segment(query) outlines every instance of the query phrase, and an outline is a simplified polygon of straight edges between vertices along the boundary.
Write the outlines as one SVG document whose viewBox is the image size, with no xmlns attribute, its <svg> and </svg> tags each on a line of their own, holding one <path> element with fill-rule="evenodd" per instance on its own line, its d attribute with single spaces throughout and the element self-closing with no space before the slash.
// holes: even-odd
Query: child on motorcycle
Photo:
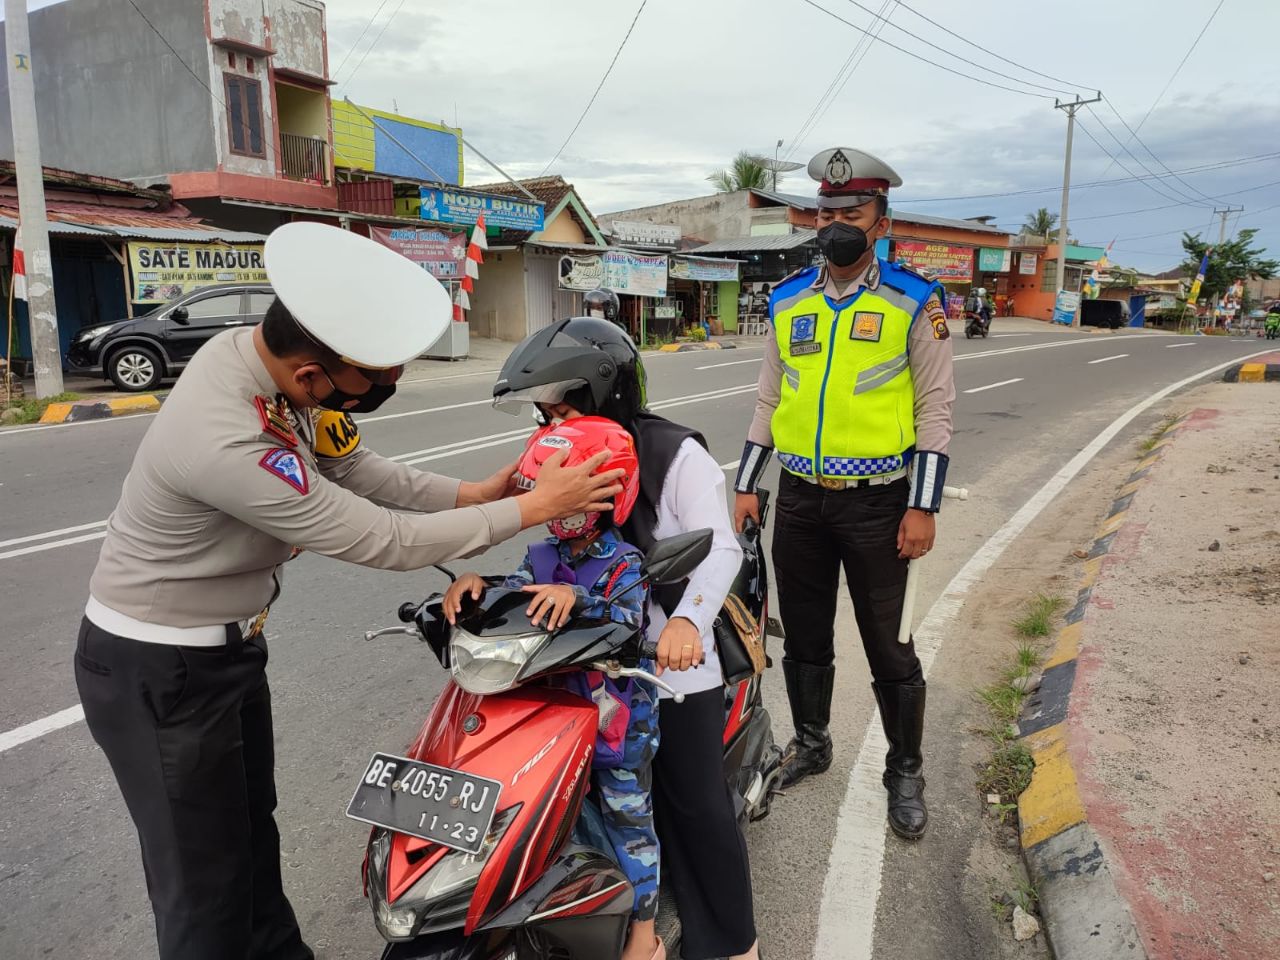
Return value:
<svg viewBox="0 0 1280 960">
<path fill-rule="evenodd" d="M 647 588 L 640 584 L 642 555 L 622 538 L 617 526 L 625 521 L 638 497 L 640 473 L 633 439 L 619 424 L 601 417 L 585 417 L 543 428 L 532 436 L 516 475 L 521 487 L 532 488 L 542 464 L 564 450 L 564 467 L 583 462 L 605 449 L 612 455 L 600 470 L 624 469 L 623 492 L 616 498 L 612 513 L 588 513 L 549 522 L 550 538 L 530 545 L 519 568 L 505 579 L 503 586 L 532 594 L 528 612 L 535 626 L 545 621 L 546 630 L 558 630 L 573 616 L 606 617 L 639 629 L 643 622 Z M 606 835 L 635 892 L 631 926 L 622 960 L 664 960 L 667 951 L 655 932 L 659 860 L 651 797 L 652 765 L 658 744 L 657 693 L 649 684 L 635 678 L 617 683 L 593 671 L 563 675 L 564 686 L 598 703 L 601 718 L 591 776 Z M 465 597 L 479 599 L 487 584 L 477 573 L 460 575 L 444 595 L 443 610 L 450 623 L 456 622 Z M 651 661 L 640 661 L 643 669 L 654 670 Z"/>
</svg>

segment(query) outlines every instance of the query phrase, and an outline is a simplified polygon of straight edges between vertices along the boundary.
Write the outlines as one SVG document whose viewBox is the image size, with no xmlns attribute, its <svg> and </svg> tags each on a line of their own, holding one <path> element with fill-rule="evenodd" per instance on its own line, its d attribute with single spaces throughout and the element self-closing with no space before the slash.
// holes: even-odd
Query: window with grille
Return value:
<svg viewBox="0 0 1280 960">
<path fill-rule="evenodd" d="M 261 89 L 259 81 L 229 73 L 225 73 L 226 100 L 230 148 L 233 153 L 260 158 L 265 157 Z"/>
</svg>

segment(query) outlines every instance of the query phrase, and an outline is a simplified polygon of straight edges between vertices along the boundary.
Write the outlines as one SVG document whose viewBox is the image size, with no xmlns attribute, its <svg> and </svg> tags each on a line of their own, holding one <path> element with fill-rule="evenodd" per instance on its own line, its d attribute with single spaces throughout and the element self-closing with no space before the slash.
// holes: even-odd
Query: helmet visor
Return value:
<svg viewBox="0 0 1280 960">
<path fill-rule="evenodd" d="M 493 403 L 494 408 L 509 414 L 520 415 L 528 404 L 559 404 L 571 391 L 588 386 L 586 380 L 579 378 L 565 380 L 531 386 L 523 389 L 509 392 L 495 397 Z"/>
</svg>

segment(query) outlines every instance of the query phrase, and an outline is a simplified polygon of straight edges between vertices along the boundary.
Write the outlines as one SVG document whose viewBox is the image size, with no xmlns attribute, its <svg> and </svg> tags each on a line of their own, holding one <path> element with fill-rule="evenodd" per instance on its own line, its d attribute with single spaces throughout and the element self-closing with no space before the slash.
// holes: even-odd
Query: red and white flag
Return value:
<svg viewBox="0 0 1280 960">
<path fill-rule="evenodd" d="M 24 301 L 28 300 L 24 253 L 20 245 L 20 236 L 15 235 L 12 263 L 12 294 L 14 299 Z"/>
</svg>

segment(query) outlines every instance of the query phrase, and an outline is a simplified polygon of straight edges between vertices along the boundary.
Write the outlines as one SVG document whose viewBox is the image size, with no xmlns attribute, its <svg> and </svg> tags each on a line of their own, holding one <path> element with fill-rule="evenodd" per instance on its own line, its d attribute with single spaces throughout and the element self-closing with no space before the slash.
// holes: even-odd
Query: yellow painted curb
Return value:
<svg viewBox="0 0 1280 960">
<path fill-rule="evenodd" d="M 112 399 L 108 401 L 111 411 L 115 415 L 122 415 L 147 412 L 156 412 L 162 407 L 158 398 L 150 394 L 131 397 Z"/>
<path fill-rule="evenodd" d="M 1022 829 L 1021 840 L 1023 849 L 1028 849 L 1085 820 L 1086 816 L 1065 742 L 1063 724 L 1059 724 L 1026 737 L 1023 741 L 1031 751 L 1035 762 L 1035 774 L 1030 785 L 1019 797 L 1019 816 Z"/>
<path fill-rule="evenodd" d="M 40 419 L 39 423 L 61 423 L 65 421 L 70 414 L 74 404 L 70 402 L 51 403 L 45 410 Z"/>
<path fill-rule="evenodd" d="M 1047 660 L 1041 669 L 1047 671 L 1054 667 L 1074 660 L 1078 656 L 1079 644 L 1083 621 L 1066 625 L 1060 631 L 1051 657 Z"/>
<path fill-rule="evenodd" d="M 1265 382 L 1266 364 L 1253 362 L 1255 363 L 1246 363 L 1241 366 L 1238 378 L 1238 382 Z"/>
</svg>

